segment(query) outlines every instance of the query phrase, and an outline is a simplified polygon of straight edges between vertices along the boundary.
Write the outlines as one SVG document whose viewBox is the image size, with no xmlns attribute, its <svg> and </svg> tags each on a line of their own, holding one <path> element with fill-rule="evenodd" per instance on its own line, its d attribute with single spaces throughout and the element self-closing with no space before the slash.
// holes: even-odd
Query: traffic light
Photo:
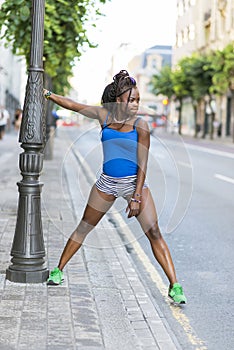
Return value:
<svg viewBox="0 0 234 350">
<path fill-rule="evenodd" d="M 168 105 L 168 99 L 166 98 L 162 100 L 163 105 L 166 106 Z"/>
</svg>

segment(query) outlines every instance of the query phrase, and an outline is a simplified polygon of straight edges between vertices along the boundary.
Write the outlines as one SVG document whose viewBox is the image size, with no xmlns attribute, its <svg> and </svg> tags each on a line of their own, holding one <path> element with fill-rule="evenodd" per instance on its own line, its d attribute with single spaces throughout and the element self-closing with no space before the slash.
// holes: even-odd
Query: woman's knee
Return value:
<svg viewBox="0 0 234 350">
<path fill-rule="evenodd" d="M 81 233 L 82 234 L 86 234 L 90 232 L 96 225 L 96 222 L 95 224 L 90 220 L 89 220 L 86 218 L 82 218 L 82 219 L 76 229 L 76 231 Z"/>
<path fill-rule="evenodd" d="M 72 234 L 70 238 L 75 241 L 81 243 L 82 243 L 88 234 L 94 227 L 94 226 L 87 221 L 86 221 L 82 219 L 78 225 L 77 227 Z"/>
<path fill-rule="evenodd" d="M 158 240 L 162 238 L 161 232 L 159 227 L 157 223 L 154 224 L 154 225 L 150 227 L 150 229 L 146 232 L 145 233 L 148 238 L 151 242 L 151 240 L 155 241 L 153 240 Z"/>
</svg>

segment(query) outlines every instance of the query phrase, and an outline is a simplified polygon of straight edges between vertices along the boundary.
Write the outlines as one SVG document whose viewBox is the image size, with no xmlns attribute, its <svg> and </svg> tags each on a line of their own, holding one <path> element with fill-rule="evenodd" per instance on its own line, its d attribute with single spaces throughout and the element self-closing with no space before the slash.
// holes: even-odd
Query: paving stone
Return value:
<svg viewBox="0 0 234 350">
<path fill-rule="evenodd" d="M 143 346 L 144 350 L 146 346 L 155 346 L 155 341 L 154 339 L 150 337 L 151 338 L 141 338 L 140 340 L 140 344 Z M 157 348 L 159 349 L 161 348 L 157 346 Z"/>
<path fill-rule="evenodd" d="M 147 320 L 142 320 L 138 321 L 140 320 L 133 321 L 132 319 L 131 324 L 132 325 L 134 330 L 147 329 L 147 331 L 149 331 L 147 322 L 145 321 Z"/>
<path fill-rule="evenodd" d="M 99 347 L 101 346 L 85 346 L 79 345 L 79 348 L 77 345 L 76 350 L 103 350 L 105 349 L 103 346 Z"/>
<path fill-rule="evenodd" d="M 0 350 L 17 350 L 16 347 L 5 343 L 4 344 L 0 342 Z"/>
</svg>

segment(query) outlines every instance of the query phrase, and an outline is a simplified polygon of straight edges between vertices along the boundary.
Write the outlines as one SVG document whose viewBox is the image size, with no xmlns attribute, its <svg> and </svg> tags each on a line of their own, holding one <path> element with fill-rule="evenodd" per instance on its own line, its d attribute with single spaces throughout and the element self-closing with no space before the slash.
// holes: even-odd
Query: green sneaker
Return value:
<svg viewBox="0 0 234 350">
<path fill-rule="evenodd" d="M 62 284 L 62 283 L 64 280 L 63 276 L 63 272 L 57 267 L 55 268 L 51 271 L 48 279 L 47 280 L 47 285 L 58 285 Z"/>
<path fill-rule="evenodd" d="M 173 287 L 168 289 L 170 290 L 169 291 L 168 295 L 175 303 L 180 304 L 186 304 L 187 302 L 187 300 L 184 294 L 182 287 L 179 283 L 174 283 Z"/>
</svg>

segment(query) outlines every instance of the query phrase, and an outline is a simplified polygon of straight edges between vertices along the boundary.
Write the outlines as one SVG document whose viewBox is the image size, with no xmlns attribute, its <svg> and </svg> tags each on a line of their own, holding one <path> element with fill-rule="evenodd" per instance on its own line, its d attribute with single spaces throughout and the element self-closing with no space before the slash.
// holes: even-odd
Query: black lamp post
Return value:
<svg viewBox="0 0 234 350">
<path fill-rule="evenodd" d="M 39 178 L 43 165 L 43 151 L 45 140 L 45 125 L 43 87 L 43 52 L 44 22 L 45 0 L 32 0 L 32 11 L 31 15 L 32 21 L 31 46 L 30 53 L 30 65 L 26 90 L 19 140 L 24 151 L 19 158 L 19 165 L 23 179 L 17 183 L 19 192 L 19 198 L 16 228 L 11 253 L 12 257 L 11 264 L 6 271 L 6 278 L 11 281 L 25 283 L 40 283 L 45 281 L 48 276 L 48 270 L 45 264 L 45 251 L 41 218 L 41 190 L 43 184 L 39 182 Z"/>
</svg>

